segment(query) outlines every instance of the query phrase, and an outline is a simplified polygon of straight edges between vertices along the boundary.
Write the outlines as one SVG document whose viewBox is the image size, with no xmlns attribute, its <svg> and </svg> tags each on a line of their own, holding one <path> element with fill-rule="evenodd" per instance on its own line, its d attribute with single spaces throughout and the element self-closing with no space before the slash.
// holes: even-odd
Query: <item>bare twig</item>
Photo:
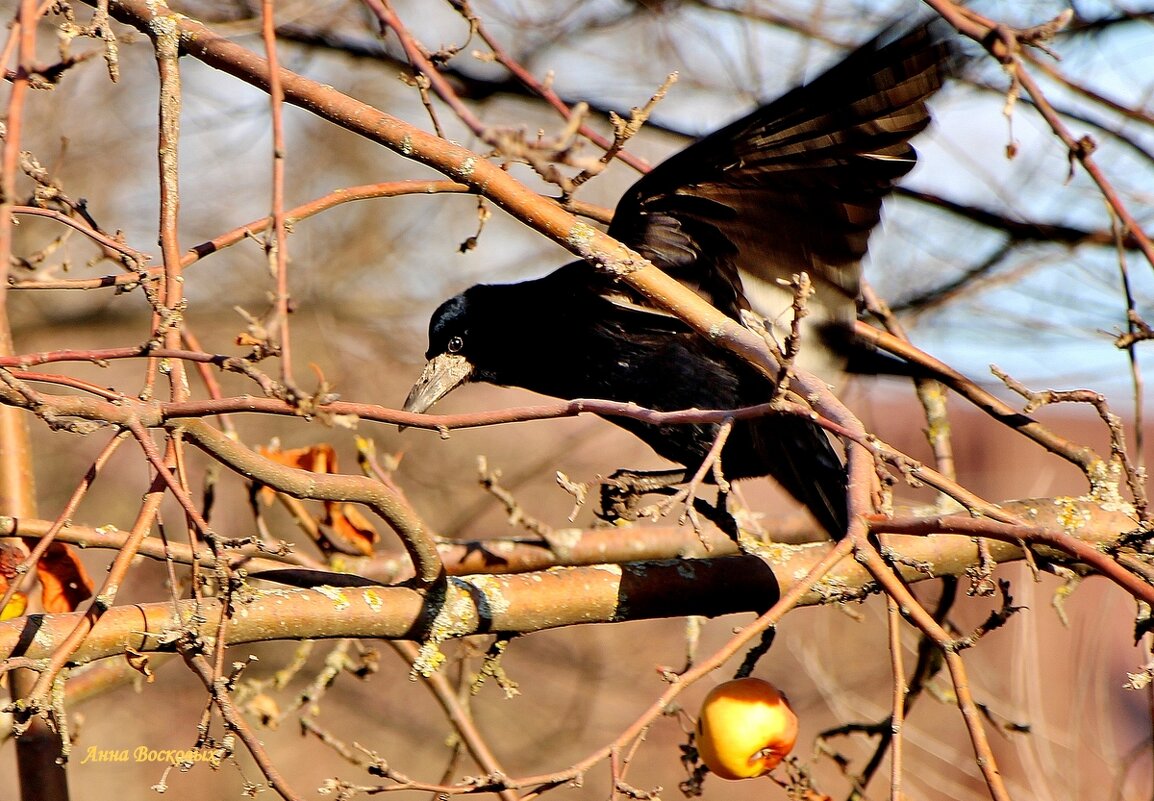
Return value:
<svg viewBox="0 0 1154 801">
<path fill-rule="evenodd" d="M 292 398 L 299 394 L 295 389 L 293 371 L 289 317 L 291 302 L 288 281 L 287 237 L 284 203 L 285 167 L 286 150 L 283 115 L 283 94 L 276 43 L 275 20 L 275 5 L 273 0 L 261 0 L 261 32 L 269 67 L 270 81 L 268 91 L 271 110 L 272 146 L 272 233 L 264 242 L 271 275 L 275 276 L 276 342 L 281 358 L 281 381 Z"/>
</svg>

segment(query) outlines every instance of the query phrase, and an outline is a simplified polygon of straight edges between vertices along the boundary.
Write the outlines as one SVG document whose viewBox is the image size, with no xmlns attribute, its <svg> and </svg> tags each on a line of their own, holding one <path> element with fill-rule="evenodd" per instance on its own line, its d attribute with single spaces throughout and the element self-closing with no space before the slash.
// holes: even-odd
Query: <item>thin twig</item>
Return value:
<svg viewBox="0 0 1154 801">
<path fill-rule="evenodd" d="M 892 707 L 890 729 L 892 733 L 892 739 L 890 747 L 891 762 L 890 801 L 902 801 L 905 795 L 901 792 L 903 769 L 903 759 L 902 734 L 907 694 L 907 688 L 902 656 L 901 627 L 902 620 L 897 602 L 894 598 L 887 596 L 887 623 L 889 635 L 889 648 L 891 656 L 892 688 Z"/>
<path fill-rule="evenodd" d="M 504 775 L 505 771 L 492 750 L 487 740 L 478 728 L 468 708 L 462 704 L 442 672 L 438 672 L 422 678 L 478 766 L 489 775 Z M 411 667 L 419 658 L 419 648 L 410 641 L 393 640 L 388 643 Z M 518 794 L 510 789 L 501 789 L 498 794 L 505 801 L 516 801 Z"/>
<path fill-rule="evenodd" d="M 182 641 L 179 648 L 185 662 L 204 685 L 229 730 L 235 733 L 242 741 L 272 788 L 287 801 L 303 801 L 303 796 L 298 795 L 286 782 L 267 753 L 260 739 L 234 705 L 225 686 L 214 678 L 214 672 L 210 663 L 197 649 L 195 644 Z"/>
<path fill-rule="evenodd" d="M 261 0 L 261 32 L 269 67 L 270 82 L 268 89 L 273 139 L 272 170 L 272 236 L 265 239 L 265 248 L 271 274 L 275 277 L 276 336 L 275 340 L 280 356 L 282 383 L 292 398 L 297 395 L 293 373 L 289 315 L 291 303 L 288 283 L 287 238 L 284 203 L 286 144 L 284 134 L 283 107 L 283 92 L 276 43 L 275 0 Z"/>
<path fill-rule="evenodd" d="M 51 656 L 28 696 L 16 703 L 20 714 L 25 719 L 31 715 L 38 715 L 50 707 L 49 700 L 56 678 L 80 648 L 98 620 L 111 608 L 133 562 L 139 542 L 147 535 L 153 524 L 163 496 L 164 481 L 158 476 L 153 479 L 150 487 L 142 502 L 124 548 L 119 551 L 108 571 L 108 575 L 85 613 L 76 623 L 66 637 L 56 645 Z"/>
</svg>

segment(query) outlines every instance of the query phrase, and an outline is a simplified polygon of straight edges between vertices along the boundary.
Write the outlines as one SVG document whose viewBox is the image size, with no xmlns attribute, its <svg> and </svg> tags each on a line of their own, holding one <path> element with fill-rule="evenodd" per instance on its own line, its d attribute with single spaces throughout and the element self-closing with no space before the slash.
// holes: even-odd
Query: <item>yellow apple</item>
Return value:
<svg viewBox="0 0 1154 801">
<path fill-rule="evenodd" d="M 721 683 L 709 692 L 705 699 L 698 719 L 696 743 L 700 757 L 714 774 L 730 780 L 762 776 L 776 766 L 792 749 L 798 736 L 798 720 L 785 697 L 772 683 L 756 678 L 743 678 Z"/>
</svg>

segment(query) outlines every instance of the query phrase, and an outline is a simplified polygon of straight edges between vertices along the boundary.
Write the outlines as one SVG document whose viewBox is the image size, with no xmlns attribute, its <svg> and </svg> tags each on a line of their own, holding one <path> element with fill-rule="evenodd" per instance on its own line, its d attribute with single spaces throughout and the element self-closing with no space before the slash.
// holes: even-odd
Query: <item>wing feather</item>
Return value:
<svg viewBox="0 0 1154 801">
<path fill-rule="evenodd" d="M 917 155 L 908 141 L 930 123 L 926 100 L 939 88 L 957 60 L 944 23 L 937 19 L 906 30 L 892 29 L 866 43 L 830 70 L 673 156 L 636 183 L 619 202 L 609 231 L 735 319 L 762 293 L 748 284 L 771 286 L 804 270 L 810 274 L 818 291 L 817 300 L 829 318 L 852 319 L 860 277 L 860 263 L 881 214 L 882 200 L 913 166 Z M 754 309 L 772 318 L 775 310 Z"/>
</svg>

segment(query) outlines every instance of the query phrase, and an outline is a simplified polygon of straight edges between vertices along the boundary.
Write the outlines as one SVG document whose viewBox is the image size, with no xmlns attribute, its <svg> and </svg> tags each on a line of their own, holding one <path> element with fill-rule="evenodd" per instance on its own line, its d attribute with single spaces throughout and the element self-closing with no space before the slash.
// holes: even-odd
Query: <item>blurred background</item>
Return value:
<svg viewBox="0 0 1154 801">
<path fill-rule="evenodd" d="M 1008 77 L 992 60 L 978 57 L 933 103 L 935 125 L 915 142 L 921 157 L 872 242 L 866 276 L 908 325 L 915 343 L 1017 404 L 986 370 L 991 361 L 1032 387 L 1102 390 L 1127 422 L 1143 425 L 1128 354 L 1113 345 L 1131 307 L 1149 313 L 1154 277 L 1135 251 L 1113 246 L 1114 220 L 1100 193 L 1026 101 L 1007 104 Z M 914 2 L 806 2 L 480 0 L 469 5 L 496 41 L 567 102 L 588 101 L 593 127 L 610 132 L 603 113 L 643 105 L 671 71 L 681 77 L 627 150 L 651 163 L 810 76 L 895 19 L 929 11 Z M 422 365 L 428 316 L 441 300 L 478 281 L 505 282 L 541 275 L 570 259 L 564 251 L 493 208 L 471 250 L 460 246 L 478 232 L 478 200 L 467 195 L 412 196 L 345 203 L 293 226 L 290 239 L 296 373 L 313 365 L 343 398 L 398 407 Z M 1015 799 L 1147 799 L 1153 794 L 1151 695 L 1122 686 L 1149 658 L 1133 641 L 1134 600 L 1099 579 L 1089 579 L 1064 602 L 1064 620 L 1053 605 L 1063 582 L 1004 567 L 1022 612 L 966 655 L 974 693 L 989 715 L 993 746 Z M 490 682 L 472 701 L 473 713 L 511 776 L 559 770 L 616 737 L 665 687 L 656 668 L 684 664 L 687 633 L 683 620 L 555 630 L 515 640 L 503 664 L 522 692 L 510 701 Z M 382 452 L 402 456 L 395 478 L 426 521 L 447 537 L 509 536 L 503 510 L 477 486 L 476 458 L 484 454 L 531 515 L 564 527 L 573 500 L 555 485 L 555 470 L 582 481 L 625 467 L 661 466 L 647 448 L 603 420 L 578 418 L 454 432 L 447 441 L 430 432 L 361 425 Z M 71 198 L 84 198 L 95 221 L 157 261 L 156 72 L 149 40 L 117 24 L 121 80 L 113 85 L 99 56 L 67 72 L 58 87 L 31 95 L 25 145 Z M 1074 22 L 1052 42 L 1064 81 L 1033 70 L 1075 134 L 1094 137 L 1098 162 L 1131 212 L 1149 227 L 1154 207 L 1154 8 L 1137 2 L 975 2 L 969 6 L 1009 25 L 1037 25 L 1073 8 Z M 862 734 L 826 743 L 849 768 L 815 746 L 817 734 L 836 725 L 884 720 L 892 692 L 883 601 L 799 611 L 788 615 L 758 672 L 786 690 L 803 721 L 797 755 L 821 791 L 842 799 L 872 749 Z M 186 249 L 269 213 L 271 131 L 267 95 L 184 57 L 181 147 L 181 245 Z M 76 746 L 69 775 L 77 798 L 144 797 L 164 772 L 162 764 L 81 763 L 87 750 L 191 747 L 205 696 L 199 683 L 176 665 L 158 668 L 157 682 L 126 687 L 74 707 Z M 357 2 L 278 2 L 281 64 L 424 128 L 433 129 L 400 48 Z M 452 732 L 428 692 L 384 643 L 363 644 L 380 652 L 380 671 L 365 681 L 343 674 L 320 705 L 319 723 L 345 742 L 361 744 L 414 778 L 435 782 L 446 768 Z M 472 54 L 487 49 L 449 3 L 397 0 L 395 12 L 427 49 L 462 47 L 443 70 L 486 125 L 556 134 L 564 122 L 492 61 Z M 27 289 L 10 293 L 17 352 L 140 344 L 149 336 L 149 307 L 140 293 Z M 989 500 L 1085 493 L 1079 473 L 953 401 L 952 419 L 960 482 Z M 287 206 L 302 203 L 344 186 L 439 175 L 301 111 L 287 106 Z M 208 352 L 244 354 L 235 339 L 268 310 L 272 285 L 261 243 L 254 238 L 201 260 L 187 270 L 188 323 Z M 984 798 L 986 793 L 947 680 L 938 676 L 907 722 L 905 794 L 919 800 Z M 12 278 L 21 283 L 116 273 L 89 241 L 49 220 L 21 217 Z M 845 400 L 883 440 L 929 462 L 922 416 L 907 383 L 882 379 L 854 382 Z M 289 722 L 263 736 L 286 780 L 308 798 L 329 777 L 376 783 Z M 54 517 L 103 442 L 34 427 L 42 515 Z M 128 529 L 148 478 L 145 466 L 125 448 L 76 518 Z M 634 786 L 676 799 L 684 719 L 670 716 L 651 729 L 626 778 Z M 246 443 L 335 444 L 345 471 L 355 470 L 352 432 L 251 415 L 236 421 Z M 175 798 L 237 798 L 260 774 L 245 756 L 215 772 L 203 765 L 167 778 Z M 219 1 L 172 4 L 259 53 L 259 4 Z M 1038 417 L 1072 439 L 1106 450 L 1106 432 L 1091 409 L 1049 406 Z M 523 391 L 473 385 L 451 395 L 437 411 L 475 411 L 534 402 Z M 222 481 L 214 524 L 238 537 L 252 528 L 243 484 Z M 576 196 L 610 208 L 638 173 L 616 161 Z M 744 502 L 771 522 L 800 513 L 767 480 L 743 485 Z M 66 367 L 70 375 L 135 392 L 139 365 Z M 141 562 L 122 602 L 167 598 L 163 566 Z M 284 706 L 316 675 L 333 643 L 317 643 L 286 687 L 267 694 Z M 730 783 L 710 778 L 705 798 L 786 798 L 769 781 Z M 294 658 L 295 644 L 240 649 L 260 656 L 245 677 L 270 677 Z M 995 602 L 964 597 L 950 618 L 963 632 L 983 621 Z M 607 771 L 601 767 L 580 786 L 553 790 L 558 799 L 607 797 Z M 750 615 L 706 622 L 699 647 L 708 654 Z M 478 667 L 482 641 L 452 644 L 448 675 Z M 434 103 L 446 137 L 486 150 L 443 104 Z M 11 743 L 0 757 L 0 796 L 16 794 Z M 510 171 L 547 195 L 558 194 L 521 164 Z M 98 582 L 112 555 L 92 552 L 84 556 Z M 242 378 L 221 375 L 226 395 L 255 391 Z M 39 45 L 42 60 L 58 45 L 47 18 Z M 899 489 L 904 503 L 931 504 L 933 494 Z M 273 509 L 278 537 L 293 538 L 290 520 Z M 709 687 L 696 687 L 683 697 L 691 715 Z M 886 797 L 886 778 L 877 778 L 866 797 Z M 95 41 L 77 40 L 72 51 L 99 50 Z M 932 600 L 936 581 L 917 588 Z"/>
</svg>

